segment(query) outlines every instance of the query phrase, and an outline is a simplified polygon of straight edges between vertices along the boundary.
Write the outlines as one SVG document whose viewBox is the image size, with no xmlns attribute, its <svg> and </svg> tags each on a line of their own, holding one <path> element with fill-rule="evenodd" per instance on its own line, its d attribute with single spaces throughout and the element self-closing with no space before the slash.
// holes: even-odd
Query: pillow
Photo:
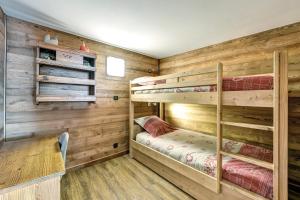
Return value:
<svg viewBox="0 0 300 200">
<path fill-rule="evenodd" d="M 173 131 L 178 129 L 173 127 L 169 124 L 158 117 L 156 116 L 145 116 L 147 117 L 143 117 L 135 119 L 135 122 L 145 129 L 152 137 L 156 137 Z"/>
<path fill-rule="evenodd" d="M 133 79 L 133 81 L 142 81 L 148 78 L 152 78 L 149 76 L 143 76 L 145 77 L 141 77 Z M 138 85 L 154 85 L 154 82 L 141 82 L 143 83 L 138 83 Z"/>
<path fill-rule="evenodd" d="M 158 80 L 154 81 L 150 81 L 139 83 L 137 84 L 142 86 L 151 85 L 162 84 L 166 83 L 166 80 Z M 146 76 L 144 77 L 140 77 L 133 80 L 136 81 L 144 81 L 146 79 L 147 81 L 147 78 L 154 78 L 150 76 Z"/>
</svg>

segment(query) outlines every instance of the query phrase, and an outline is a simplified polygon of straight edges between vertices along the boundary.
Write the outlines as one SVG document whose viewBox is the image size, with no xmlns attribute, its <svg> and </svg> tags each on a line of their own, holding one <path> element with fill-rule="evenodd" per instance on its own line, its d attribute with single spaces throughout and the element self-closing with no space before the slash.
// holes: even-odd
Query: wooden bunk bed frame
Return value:
<svg viewBox="0 0 300 200">
<path fill-rule="evenodd" d="M 221 63 L 217 64 L 217 67 L 209 67 L 191 71 L 160 76 L 145 79 L 136 81 L 130 81 L 129 127 L 130 131 L 130 156 L 142 163 L 186 192 L 197 199 L 220 199 L 225 200 L 244 199 L 265 199 L 265 198 L 222 179 L 222 155 L 227 156 L 273 170 L 273 200 L 288 200 L 288 177 L 287 173 L 288 169 L 288 72 L 287 51 L 275 51 L 273 57 L 273 90 L 224 91 L 222 91 L 223 67 Z M 136 133 L 134 129 L 134 102 L 160 102 L 160 117 L 164 118 L 164 103 L 168 102 L 194 104 L 202 104 L 217 105 L 217 173 L 216 177 L 212 177 L 202 172 L 184 164 L 172 158 L 135 141 Z M 229 153 L 222 151 L 222 125 L 227 125 L 255 129 L 273 131 L 273 163 L 266 162 L 237 154 Z M 262 125 L 222 121 L 222 105 L 239 106 L 262 107 L 269 107 L 273 108 L 273 126 L 268 126 Z M 156 93 L 152 94 L 136 94 L 135 92 L 141 90 L 188 87 L 210 85 L 217 84 L 217 92 Z M 215 78 L 202 79 L 195 81 L 183 81 L 188 77 L 206 74 L 215 73 Z M 167 80 L 166 83 L 154 85 L 136 86 L 136 84 L 159 80 Z"/>
</svg>

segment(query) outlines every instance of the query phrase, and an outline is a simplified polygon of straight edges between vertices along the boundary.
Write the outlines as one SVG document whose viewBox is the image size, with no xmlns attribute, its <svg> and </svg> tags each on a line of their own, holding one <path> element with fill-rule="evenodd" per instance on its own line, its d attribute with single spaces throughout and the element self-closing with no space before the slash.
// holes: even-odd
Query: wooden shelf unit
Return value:
<svg viewBox="0 0 300 200">
<path fill-rule="evenodd" d="M 82 102 L 96 102 L 96 54 L 49 44 L 40 42 L 37 46 L 36 71 L 36 103 L 45 102 Z M 65 96 L 58 92 L 60 90 L 66 91 L 67 95 Z"/>
<path fill-rule="evenodd" d="M 268 169 L 273 172 L 273 192 L 274 200 L 287 200 L 288 170 L 288 91 L 288 70 L 287 51 L 275 51 L 273 57 L 273 89 L 269 90 L 227 91 L 223 91 L 223 65 L 220 63 L 215 67 L 202 68 L 197 70 L 154 77 L 130 81 L 129 88 L 130 88 L 129 121 L 130 144 L 129 149 L 130 156 L 140 161 L 147 166 L 151 167 L 165 178 L 180 176 L 187 180 L 186 185 L 193 185 L 194 189 L 190 187 L 182 189 L 196 198 L 204 193 L 209 193 L 210 199 L 253 199 L 260 199 L 265 200 L 267 199 L 228 181 L 222 179 L 222 164 L 223 156 L 227 156 Z M 135 141 L 136 133 L 134 130 L 134 104 L 137 102 L 160 102 L 160 118 L 164 116 L 164 103 L 176 103 L 216 105 L 217 111 L 217 119 L 216 123 L 217 127 L 217 171 L 216 178 L 208 176 L 199 171 L 197 175 L 200 182 L 199 184 L 192 179 L 197 176 L 192 174 L 186 175 L 189 166 L 182 167 L 183 164 L 179 166 L 172 166 L 173 159 L 165 155 L 150 148 L 145 149 L 146 146 Z M 234 126 L 251 129 L 262 130 L 272 132 L 273 140 L 273 162 L 271 163 L 238 154 L 229 153 L 224 151 L 222 146 L 223 140 L 223 125 L 228 126 Z M 273 125 L 269 126 L 256 124 L 222 121 L 223 106 L 235 106 L 258 107 L 272 108 L 273 112 Z M 158 93 L 135 93 L 138 91 L 168 88 L 175 88 L 205 85 L 217 84 L 217 92 L 192 92 L 170 93 L 166 92 Z M 211 79 L 203 78 L 193 82 L 189 81 L 188 77 L 201 75 L 209 73 L 213 75 Z M 165 82 L 155 85 L 150 85 L 140 86 L 148 82 L 162 81 Z M 159 169 L 151 166 L 154 165 L 160 165 Z M 178 180 L 172 180 L 175 184 Z M 160 174 L 159 171 L 165 172 Z"/>
</svg>

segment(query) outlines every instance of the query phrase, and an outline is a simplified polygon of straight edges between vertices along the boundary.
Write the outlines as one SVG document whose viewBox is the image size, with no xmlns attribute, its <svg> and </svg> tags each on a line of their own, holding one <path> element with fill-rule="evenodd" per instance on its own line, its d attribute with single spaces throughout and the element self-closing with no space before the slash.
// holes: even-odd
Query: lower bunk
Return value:
<svg viewBox="0 0 300 200">
<path fill-rule="evenodd" d="M 137 133 L 135 140 L 130 140 L 131 150 L 131 156 L 151 169 L 197 199 L 272 199 L 273 190 L 272 177 L 272 171 L 261 167 L 225 156 L 222 163 L 223 173 L 222 189 L 221 193 L 217 193 L 217 182 L 215 177 L 216 171 L 216 137 L 196 132 L 179 129 L 161 136 L 153 137 L 146 132 Z M 272 162 L 272 151 L 267 149 L 229 140 L 223 140 L 223 149 L 229 152 L 242 154 L 270 162 Z"/>
</svg>

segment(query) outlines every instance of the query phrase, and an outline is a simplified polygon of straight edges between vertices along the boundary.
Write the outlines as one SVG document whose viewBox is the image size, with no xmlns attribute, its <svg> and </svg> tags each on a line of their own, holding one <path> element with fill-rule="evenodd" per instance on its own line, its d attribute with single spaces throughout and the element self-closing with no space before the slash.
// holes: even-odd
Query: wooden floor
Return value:
<svg viewBox="0 0 300 200">
<path fill-rule="evenodd" d="M 184 200 L 192 200 L 193 198 L 188 195 L 135 160 L 131 159 L 127 156 L 117 158 L 85 168 L 67 173 L 62 179 L 61 194 L 62 200 L 108 200 Z"/>
</svg>

